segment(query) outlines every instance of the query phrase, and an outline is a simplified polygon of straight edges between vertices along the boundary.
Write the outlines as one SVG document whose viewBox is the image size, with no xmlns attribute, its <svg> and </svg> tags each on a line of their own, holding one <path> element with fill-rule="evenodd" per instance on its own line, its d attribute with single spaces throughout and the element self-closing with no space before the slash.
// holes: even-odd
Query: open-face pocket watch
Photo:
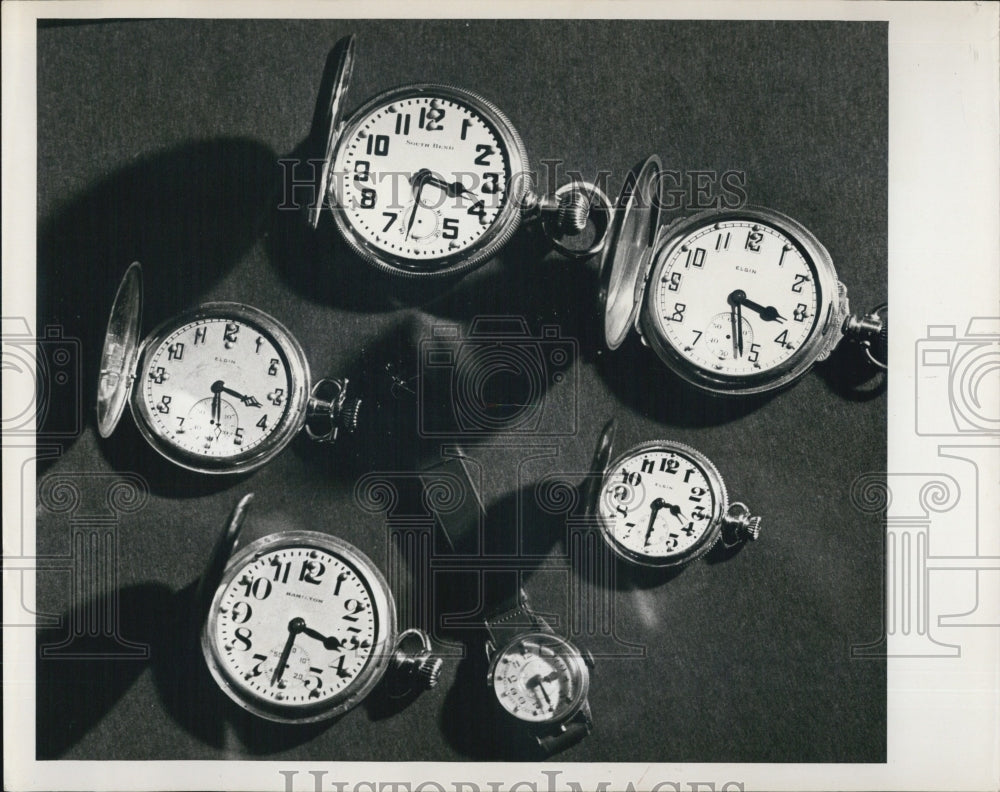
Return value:
<svg viewBox="0 0 1000 792">
<path fill-rule="evenodd" d="M 432 653 L 429 637 L 419 629 L 398 632 L 394 598 L 382 574 L 369 558 L 351 544 L 327 533 L 295 529 L 266 535 L 235 551 L 252 493 L 239 501 L 199 585 L 198 605 L 205 609 L 201 632 L 201 648 L 215 683 L 239 706 L 260 717 L 282 723 L 310 723 L 336 717 L 357 705 L 384 679 L 391 684 L 389 695 L 402 697 L 436 686 L 443 661 Z"/>
<path fill-rule="evenodd" d="M 603 313 L 605 342 L 610 350 L 618 349 L 633 326 L 668 368 L 688 383 L 717 395 L 759 394 L 788 385 L 830 354 L 844 337 L 860 344 L 871 364 L 886 369 L 887 306 L 883 305 L 865 315 L 850 315 L 846 289 L 839 281 L 830 254 L 809 230 L 793 219 L 774 210 L 759 208 L 705 211 L 661 227 L 660 221 L 661 164 L 653 155 L 631 173 L 619 197 L 601 264 L 600 305 Z"/>
<path fill-rule="evenodd" d="M 141 434 L 155 450 L 170 461 L 189 470 L 211 474 L 242 473 L 256 468 L 273 458 L 304 428 L 315 441 L 333 442 L 341 432 L 353 432 L 357 426 L 361 401 L 348 394 L 348 379 L 322 379 L 314 383 L 302 347 L 284 326 L 266 313 L 247 305 L 228 302 L 204 303 L 165 321 L 141 340 L 142 288 L 141 266 L 136 261 L 126 271 L 112 307 L 102 353 L 97 396 L 97 417 L 100 436 L 109 437 L 117 426 L 127 401 Z"/>
<path fill-rule="evenodd" d="M 324 155 L 317 181 L 316 199 L 308 212 L 310 225 L 317 228 L 324 206 L 330 206 L 338 232 L 362 260 L 385 273 L 411 278 L 460 275 L 486 262 L 509 241 L 523 220 L 538 220 L 550 243 L 568 257 L 587 257 L 600 250 L 607 232 L 610 202 L 596 185 L 578 182 L 561 187 L 551 196 L 539 196 L 535 191 L 522 138 L 503 112 L 481 96 L 459 87 L 421 83 L 402 86 L 375 95 L 344 121 L 344 105 L 354 61 L 354 36 L 338 42 L 335 72 L 326 119 L 328 126 Z M 595 238 L 578 250 L 562 240 L 581 233 L 591 221 Z"/>
<path fill-rule="evenodd" d="M 722 476 L 710 460 L 694 448 L 674 441 L 662 440 L 649 441 L 630 448 L 611 460 L 615 423 L 612 418 L 605 426 L 598 441 L 584 498 L 589 511 L 596 516 L 603 539 L 616 555 L 630 562 L 649 567 L 672 567 L 685 564 L 703 556 L 719 542 L 729 549 L 759 538 L 761 518 L 753 515 L 743 502 L 730 503 Z"/>
</svg>

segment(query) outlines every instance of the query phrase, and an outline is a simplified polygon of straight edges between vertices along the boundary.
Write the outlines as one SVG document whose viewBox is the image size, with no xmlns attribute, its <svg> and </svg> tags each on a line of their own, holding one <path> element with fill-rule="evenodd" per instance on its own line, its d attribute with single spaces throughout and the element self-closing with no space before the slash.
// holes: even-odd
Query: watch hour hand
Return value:
<svg viewBox="0 0 1000 792">
<path fill-rule="evenodd" d="M 685 520 L 683 513 L 679 506 L 674 504 L 665 504 L 665 506 L 672 515 L 676 517 L 683 524 Z"/>
<path fill-rule="evenodd" d="M 213 383 L 212 388 L 213 393 L 218 397 L 223 392 L 235 397 L 239 399 L 245 406 L 262 407 L 261 403 L 253 396 L 249 395 L 245 395 L 225 386 L 222 380 Z"/>
<path fill-rule="evenodd" d="M 784 322 L 785 320 L 774 306 L 763 306 L 749 299 L 743 290 L 736 290 L 729 295 L 729 301 L 731 305 L 744 305 L 757 313 L 765 321 L 775 321 Z"/>
<path fill-rule="evenodd" d="M 315 630 L 303 625 L 302 632 L 306 635 L 322 642 L 325 649 L 330 650 L 337 650 L 341 648 L 343 644 L 340 640 L 332 636 L 325 636 Z"/>
<path fill-rule="evenodd" d="M 469 195 L 473 197 L 474 193 L 463 185 L 461 181 L 457 181 L 448 183 L 432 175 L 426 178 L 426 183 L 430 184 L 444 191 L 448 197 L 456 197 L 459 195 Z"/>
</svg>

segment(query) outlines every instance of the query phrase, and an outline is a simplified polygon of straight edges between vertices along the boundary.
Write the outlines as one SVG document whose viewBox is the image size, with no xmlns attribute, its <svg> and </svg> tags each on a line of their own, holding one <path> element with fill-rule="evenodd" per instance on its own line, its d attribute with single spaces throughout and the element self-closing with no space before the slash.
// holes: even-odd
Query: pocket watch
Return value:
<svg viewBox="0 0 1000 792">
<path fill-rule="evenodd" d="M 579 182 L 562 186 L 551 197 L 535 194 L 523 140 L 505 114 L 488 100 L 470 91 L 453 86 L 419 83 L 393 88 L 371 98 L 345 120 L 341 120 L 354 60 L 354 35 L 338 43 L 339 53 L 326 118 L 328 129 L 315 199 L 309 210 L 309 224 L 316 229 L 324 206 L 329 206 L 339 233 L 362 260 L 384 273 L 410 278 L 452 276 L 465 273 L 486 262 L 509 241 L 523 220 L 538 220 L 550 243 L 565 256 L 587 258 L 603 246 L 611 208 L 609 200 L 595 184 Z M 579 234 L 591 220 L 595 227 L 595 239 L 582 250 L 567 246 L 562 238 Z"/>
<path fill-rule="evenodd" d="M 696 449 L 676 441 L 658 440 L 642 443 L 626 450 L 609 463 L 613 441 L 615 423 L 612 418 L 605 426 L 598 441 L 592 466 L 591 487 L 584 499 L 597 519 L 602 537 L 615 554 L 629 562 L 650 567 L 673 567 L 685 564 L 703 556 L 720 540 L 727 549 L 759 538 L 761 517 L 752 515 L 744 502 L 729 503 L 727 490 L 721 475 L 711 461 Z"/>
<path fill-rule="evenodd" d="M 209 474 L 241 473 L 258 468 L 284 449 L 303 426 L 314 441 L 333 442 L 341 431 L 353 432 L 357 426 L 360 401 L 349 396 L 347 379 L 321 379 L 313 384 L 303 348 L 284 326 L 264 312 L 247 305 L 228 302 L 204 303 L 165 321 L 141 341 L 142 285 L 141 267 L 137 261 L 128 268 L 115 296 L 103 347 L 97 397 L 98 431 L 105 439 L 113 433 L 128 402 L 140 433 L 158 453 L 183 468 Z"/>
<path fill-rule="evenodd" d="M 252 493 L 239 502 L 200 584 L 200 600 L 208 605 L 201 632 L 201 646 L 208 668 L 219 687 L 243 709 L 268 720 L 284 723 L 310 723 L 335 717 L 358 705 L 387 674 L 392 679 L 395 694 L 400 696 L 436 686 L 443 660 L 432 654 L 429 637 L 419 629 L 398 632 L 394 598 L 382 574 L 369 558 L 348 542 L 326 533 L 307 530 L 289 530 L 262 536 L 234 554 Z"/>
<path fill-rule="evenodd" d="M 755 394 L 771 391 L 790 384 L 828 356 L 843 338 L 858 342 L 873 365 L 885 370 L 888 328 L 886 304 L 865 315 L 850 315 L 846 289 L 840 282 L 828 251 L 809 230 L 790 217 L 770 209 L 750 208 L 705 211 L 660 227 L 660 159 L 653 155 L 631 173 L 619 197 L 607 244 L 602 254 L 600 299 L 607 348 L 617 350 L 633 326 L 665 365 L 687 383 L 715 394 Z"/>
</svg>

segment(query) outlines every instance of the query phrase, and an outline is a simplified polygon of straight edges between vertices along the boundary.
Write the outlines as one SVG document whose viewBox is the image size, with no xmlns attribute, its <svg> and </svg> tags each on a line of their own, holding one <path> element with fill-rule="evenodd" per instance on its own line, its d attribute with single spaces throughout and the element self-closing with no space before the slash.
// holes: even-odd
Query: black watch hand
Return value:
<svg viewBox="0 0 1000 792">
<path fill-rule="evenodd" d="M 738 358 L 742 356 L 743 351 L 742 336 L 742 325 L 741 304 L 737 301 L 731 301 L 730 316 L 734 358 Z"/>
<path fill-rule="evenodd" d="M 683 524 L 685 521 L 682 511 L 678 505 L 666 503 L 664 505 L 673 516 L 677 517 L 679 521 Z"/>
<path fill-rule="evenodd" d="M 290 621 L 288 627 L 289 635 L 281 654 L 277 665 L 271 677 L 270 684 L 275 685 L 280 679 L 286 667 L 296 636 L 306 627 L 303 618 L 296 617 Z"/>
<path fill-rule="evenodd" d="M 426 183 L 430 184 L 444 191 L 448 197 L 456 197 L 463 194 L 474 196 L 475 194 L 463 185 L 461 181 L 456 181 L 452 183 L 448 183 L 432 175 L 426 176 Z"/>
<path fill-rule="evenodd" d="M 774 306 L 763 306 L 749 299 L 743 290 L 736 290 L 730 294 L 728 299 L 731 305 L 744 305 L 758 313 L 764 321 L 775 321 L 784 322 L 785 320 Z"/>
<path fill-rule="evenodd" d="M 242 394 L 225 386 L 223 381 L 219 380 L 212 384 L 212 392 L 219 398 L 221 393 L 224 392 L 237 398 L 246 406 L 259 407 L 263 406 L 254 397 Z"/>
<path fill-rule="evenodd" d="M 418 209 L 422 206 L 421 199 L 423 188 L 428 181 L 432 176 L 431 172 L 425 169 L 421 169 L 411 177 L 411 187 L 414 192 L 414 206 L 406 228 L 404 239 L 408 239 L 414 224 Z"/>
<path fill-rule="evenodd" d="M 214 385 L 212 390 L 213 394 L 211 406 L 211 424 L 216 425 L 221 424 L 221 393 L 214 388 Z"/>
<path fill-rule="evenodd" d="M 644 541 L 644 546 L 648 545 L 650 537 L 651 537 L 658 511 L 668 505 L 661 499 L 657 497 L 650 505 L 650 517 Z"/>
<path fill-rule="evenodd" d="M 302 632 L 306 635 L 322 642 L 325 649 L 334 650 L 341 648 L 342 642 L 334 636 L 325 636 L 315 630 L 303 625 Z"/>
</svg>

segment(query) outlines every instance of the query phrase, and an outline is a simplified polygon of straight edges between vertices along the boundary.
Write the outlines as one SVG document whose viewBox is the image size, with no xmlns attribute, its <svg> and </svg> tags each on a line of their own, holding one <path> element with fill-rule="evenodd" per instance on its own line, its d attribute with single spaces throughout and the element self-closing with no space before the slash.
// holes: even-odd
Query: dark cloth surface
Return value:
<svg viewBox="0 0 1000 792">
<path fill-rule="evenodd" d="M 593 267 L 544 255 L 525 231 L 500 256 L 435 299 L 400 301 L 337 241 L 328 219 L 314 238 L 304 231 L 300 214 L 280 211 L 280 158 L 304 152 L 328 49 L 348 32 L 359 36 L 348 110 L 380 91 L 408 82 L 454 83 L 498 104 L 522 134 L 533 167 L 558 158 L 557 186 L 574 170 L 593 180 L 605 168 L 613 196 L 635 162 L 655 152 L 688 189 L 697 172 L 740 172 L 748 202 L 789 213 L 828 247 L 856 310 L 872 307 L 887 296 L 887 27 L 880 23 L 533 21 L 153 21 L 48 24 L 38 30 L 38 326 L 57 325 L 81 344 L 82 397 L 52 406 L 51 422 L 79 412 L 86 424 L 56 458 L 39 464 L 39 486 L 67 476 L 82 494 L 75 512 L 43 500 L 38 509 L 38 553 L 66 556 L 86 514 L 113 514 L 113 569 L 52 570 L 38 574 L 38 612 L 62 616 L 61 625 L 38 632 L 40 648 L 64 642 L 93 603 L 117 606 L 117 639 L 75 644 L 111 657 L 41 657 L 38 663 L 37 748 L 38 758 L 135 759 L 491 760 L 521 758 L 521 745 L 483 714 L 484 670 L 478 657 L 447 659 L 440 686 L 399 710 L 377 699 L 322 727 L 287 728 L 243 716 L 208 680 L 191 629 L 194 585 L 236 499 L 253 490 L 255 529 L 311 528 L 333 532 L 366 552 L 389 575 L 405 626 L 432 618 L 415 606 L 411 590 L 429 571 L 404 562 L 382 511 L 363 508 L 357 485 L 370 470 L 406 472 L 435 454 L 436 438 L 412 443 L 414 415 L 360 448 L 318 449 L 298 440 L 264 468 L 238 479 L 198 478 L 158 461 L 126 417 L 111 441 L 100 441 L 93 423 L 94 376 L 110 301 L 128 262 L 142 260 L 146 275 L 145 332 L 181 309 L 212 299 L 246 302 L 276 316 L 300 339 L 315 377 L 371 371 L 389 357 L 418 370 L 422 346 L 437 325 L 456 324 L 464 338 L 477 315 L 522 316 L 533 340 L 555 325 L 573 361 L 542 393 L 538 434 L 476 436 L 463 443 L 481 465 L 489 530 L 519 528 L 524 587 L 533 605 L 598 658 L 590 693 L 595 732 L 559 760 L 607 762 L 882 762 L 886 752 L 886 679 L 884 659 L 852 659 L 852 646 L 876 642 L 883 629 L 883 530 L 851 497 L 858 476 L 886 469 L 886 399 L 847 388 L 856 372 L 841 353 L 771 399 L 719 403 L 684 389 L 634 337 L 613 355 L 602 348 Z M 639 574 L 618 564 L 578 563 L 588 533 L 539 489 L 554 476 L 578 482 L 587 469 L 598 432 L 610 416 L 618 418 L 617 450 L 662 436 L 697 447 L 719 467 L 731 494 L 765 518 L 761 540 L 728 557 L 710 556 L 675 574 Z M 142 509 L 107 512 L 104 499 L 109 482 L 131 472 L 150 490 Z M 706 197 L 688 190 L 671 217 Z"/>
</svg>

